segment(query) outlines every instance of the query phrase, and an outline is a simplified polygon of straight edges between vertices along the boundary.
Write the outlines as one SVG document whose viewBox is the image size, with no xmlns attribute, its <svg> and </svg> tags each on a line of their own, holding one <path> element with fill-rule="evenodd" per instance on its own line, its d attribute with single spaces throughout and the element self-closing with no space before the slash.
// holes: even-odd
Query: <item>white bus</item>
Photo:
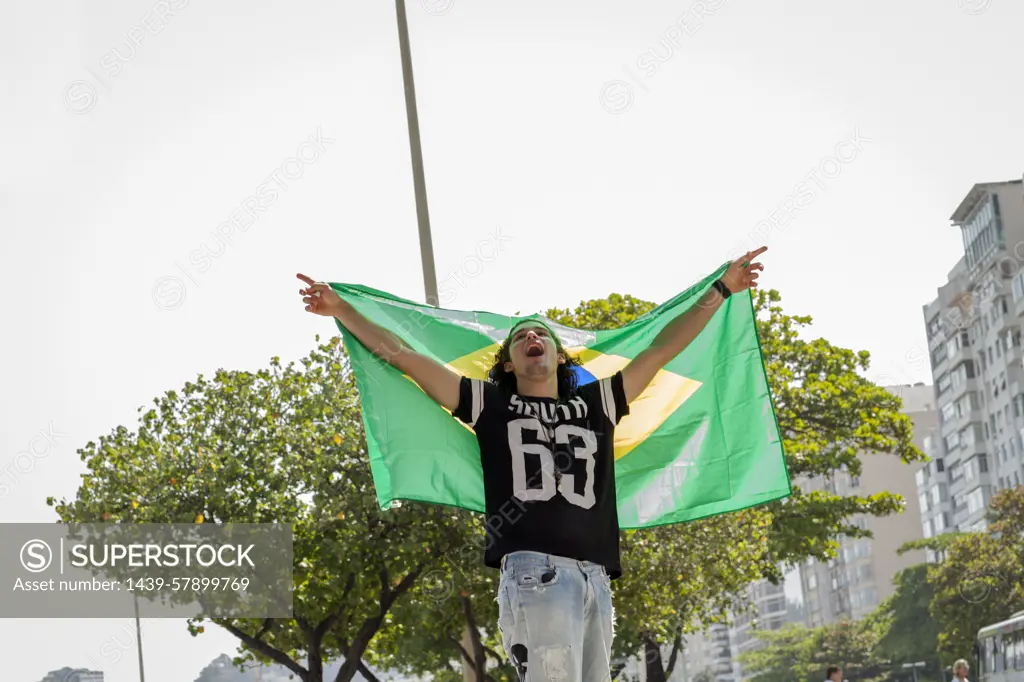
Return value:
<svg viewBox="0 0 1024 682">
<path fill-rule="evenodd" d="M 987 626 L 979 630 L 975 652 L 978 664 L 978 682 L 1024 682 L 1024 611 L 1019 611 L 1007 620 Z"/>
</svg>

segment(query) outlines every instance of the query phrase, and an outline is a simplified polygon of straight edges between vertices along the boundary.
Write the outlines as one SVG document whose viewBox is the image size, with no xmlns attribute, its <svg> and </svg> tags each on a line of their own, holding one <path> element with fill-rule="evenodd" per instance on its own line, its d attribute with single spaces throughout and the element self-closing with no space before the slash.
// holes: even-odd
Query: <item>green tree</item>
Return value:
<svg viewBox="0 0 1024 682">
<path fill-rule="evenodd" d="M 141 408 L 137 431 L 120 426 L 78 451 L 88 470 L 73 501 L 48 499 L 63 522 L 156 523 L 228 522 L 293 524 L 293 619 L 216 618 L 212 621 L 238 637 L 242 650 L 234 664 L 255 660 L 283 665 L 303 682 L 322 682 L 326 661 L 345 659 L 334 682 L 348 682 L 357 671 L 374 680 L 362 658 L 375 661 L 388 656 L 370 646 L 376 636 L 395 627 L 426 628 L 422 621 L 447 612 L 431 607 L 437 602 L 436 581 L 420 579 L 435 568 L 437 557 L 466 544 L 475 531 L 461 512 L 443 507 L 407 504 L 381 513 L 374 493 L 353 376 L 337 336 L 301 360 L 301 368 L 273 357 L 269 368 L 253 372 L 218 370 L 212 380 L 202 377 L 154 400 L 152 409 Z M 406 601 L 419 603 L 421 608 L 406 610 L 400 625 L 393 612 Z M 194 636 L 204 632 L 202 617 L 188 623 Z"/>
<path fill-rule="evenodd" d="M 925 457 L 912 443 L 912 422 L 900 412 L 901 399 L 858 374 L 869 367 L 869 354 L 836 347 L 824 339 L 806 340 L 800 335 L 811 323 L 811 317 L 784 314 L 778 291 L 754 291 L 753 300 L 763 358 L 784 443 L 788 471 L 792 479 L 831 478 L 844 471 L 855 477 L 861 473 L 860 456 L 874 452 L 894 453 L 908 463 Z M 621 651 L 640 646 L 678 651 L 678 633 L 701 629 L 718 617 L 715 607 L 734 600 L 734 590 L 756 578 L 766 578 L 776 583 L 781 579 L 780 565 L 791 565 L 810 558 L 826 561 L 835 555 L 838 537 L 870 537 L 871 533 L 851 523 L 851 517 L 858 514 L 882 516 L 903 511 L 903 497 L 886 492 L 868 496 L 835 494 L 827 491 L 805 492 L 794 486 L 793 496 L 749 511 L 752 518 L 764 519 L 769 525 L 764 558 L 744 552 L 742 564 L 720 572 L 711 584 L 683 573 L 677 584 L 652 585 L 647 589 L 655 598 L 645 601 L 633 590 L 616 588 L 617 608 L 620 614 Z M 614 293 L 606 299 L 584 301 L 573 310 L 552 308 L 543 314 L 561 324 L 586 329 L 615 329 L 652 310 L 656 304 Z M 692 523 L 675 527 L 676 540 L 702 565 L 714 566 L 716 555 L 732 545 L 718 543 L 729 534 L 730 514 L 711 520 L 724 533 L 714 542 L 701 542 L 700 531 L 708 526 Z M 677 590 L 681 595 L 700 594 L 705 608 L 675 607 L 675 601 L 662 599 L 663 590 Z M 646 655 L 649 679 L 657 681 L 671 675 L 671 665 L 663 666 L 661 656 Z M 634 559 L 626 550 L 624 569 Z M 635 628 L 628 615 L 637 613 Z"/>
<path fill-rule="evenodd" d="M 928 612 L 934 595 L 934 590 L 928 580 L 928 564 L 918 564 L 902 570 L 894 578 L 895 590 L 892 596 L 883 601 L 868 620 L 876 626 L 880 634 L 877 650 L 880 655 L 891 660 L 898 666 L 904 663 L 926 662 L 929 666 L 918 674 L 938 679 L 940 674 L 938 652 L 939 625 Z"/>
<path fill-rule="evenodd" d="M 740 661 L 746 672 L 752 674 L 754 682 L 789 682 L 795 679 L 810 682 L 825 680 L 828 666 L 835 665 L 842 667 L 845 678 L 856 681 L 876 680 L 886 675 L 892 665 L 877 654 L 878 632 L 866 622 L 842 621 L 831 625 L 811 629 L 797 625 L 789 625 L 777 631 L 760 631 L 755 635 L 763 644 L 762 648 L 741 654 Z"/>
<path fill-rule="evenodd" d="M 853 621 L 845 620 L 834 624 L 817 629 L 815 637 L 812 641 L 812 655 L 809 672 L 811 680 L 825 680 L 828 666 L 837 664 L 843 668 L 845 678 L 856 681 L 876 680 L 884 676 L 891 667 L 890 661 L 880 656 L 877 649 L 879 637 L 878 630 L 869 621 Z"/>
<path fill-rule="evenodd" d="M 1024 486 L 1002 490 L 992 498 L 988 514 L 989 526 L 986 532 L 965 533 L 951 537 L 940 536 L 946 560 L 930 566 L 928 578 L 934 592 L 929 611 L 939 626 L 938 647 L 945 667 L 959 658 L 970 658 L 978 630 L 983 627 L 1006 619 L 1024 607 Z"/>
<path fill-rule="evenodd" d="M 776 631 L 766 630 L 758 631 L 755 636 L 763 645 L 759 648 L 740 654 L 739 661 L 745 672 L 753 676 L 753 682 L 789 682 L 808 679 L 814 653 L 815 631 L 801 625 L 789 624 Z"/>
</svg>

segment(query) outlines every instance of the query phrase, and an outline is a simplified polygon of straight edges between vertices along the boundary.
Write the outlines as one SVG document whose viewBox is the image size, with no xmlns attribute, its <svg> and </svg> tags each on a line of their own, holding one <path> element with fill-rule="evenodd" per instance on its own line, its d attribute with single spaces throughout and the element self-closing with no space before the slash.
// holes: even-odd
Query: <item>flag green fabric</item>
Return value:
<svg viewBox="0 0 1024 682">
<path fill-rule="evenodd" d="M 634 401 L 615 431 L 615 472 L 620 527 L 639 528 L 682 522 L 745 508 L 789 496 L 791 489 L 757 335 L 750 291 L 729 297 L 697 338 L 656 376 L 646 391 Z M 474 432 L 427 396 L 411 379 L 378 358 L 339 324 L 349 353 L 358 386 L 373 478 L 380 506 L 388 509 L 393 501 L 410 500 L 486 511 L 479 447 Z M 430 356 L 466 377 L 485 379 L 496 350 L 520 318 L 484 312 L 448 310 L 410 301 L 361 285 L 331 283 L 332 288 L 363 315 L 399 336 L 417 351 Z M 693 307 L 728 265 L 624 327 L 609 331 L 578 330 L 544 320 L 558 335 L 567 350 L 582 360 L 580 383 L 611 376 L 644 350 L 671 320 Z"/>
</svg>

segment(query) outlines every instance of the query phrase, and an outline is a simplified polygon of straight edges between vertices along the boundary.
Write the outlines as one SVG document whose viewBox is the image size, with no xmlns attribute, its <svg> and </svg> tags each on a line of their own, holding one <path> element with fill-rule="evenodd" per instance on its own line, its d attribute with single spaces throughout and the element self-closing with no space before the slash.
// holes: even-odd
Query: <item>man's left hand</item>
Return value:
<svg viewBox="0 0 1024 682">
<path fill-rule="evenodd" d="M 767 250 L 766 245 L 755 250 L 748 252 L 733 262 L 728 268 L 722 277 L 723 282 L 733 294 L 757 287 L 758 273 L 764 269 L 764 265 L 753 261 Z"/>
</svg>

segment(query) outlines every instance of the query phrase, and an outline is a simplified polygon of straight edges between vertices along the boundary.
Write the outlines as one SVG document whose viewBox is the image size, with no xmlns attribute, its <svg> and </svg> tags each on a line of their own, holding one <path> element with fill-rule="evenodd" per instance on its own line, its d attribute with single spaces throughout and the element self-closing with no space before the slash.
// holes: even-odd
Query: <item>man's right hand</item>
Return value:
<svg viewBox="0 0 1024 682">
<path fill-rule="evenodd" d="M 300 291 L 306 311 L 323 316 L 332 316 L 365 347 L 377 356 L 409 376 L 434 400 L 450 411 L 456 410 L 460 400 L 461 376 L 426 355 L 414 352 L 400 337 L 367 319 L 352 306 L 347 303 L 326 283 L 318 282 L 303 274 L 296 275 L 308 286 Z"/>
<path fill-rule="evenodd" d="M 309 286 L 304 289 L 300 289 L 299 293 L 304 297 L 302 302 L 306 304 L 305 310 L 323 316 L 336 317 L 341 311 L 343 307 L 343 301 L 333 289 L 326 283 L 318 282 L 301 273 L 296 276 Z"/>
</svg>

